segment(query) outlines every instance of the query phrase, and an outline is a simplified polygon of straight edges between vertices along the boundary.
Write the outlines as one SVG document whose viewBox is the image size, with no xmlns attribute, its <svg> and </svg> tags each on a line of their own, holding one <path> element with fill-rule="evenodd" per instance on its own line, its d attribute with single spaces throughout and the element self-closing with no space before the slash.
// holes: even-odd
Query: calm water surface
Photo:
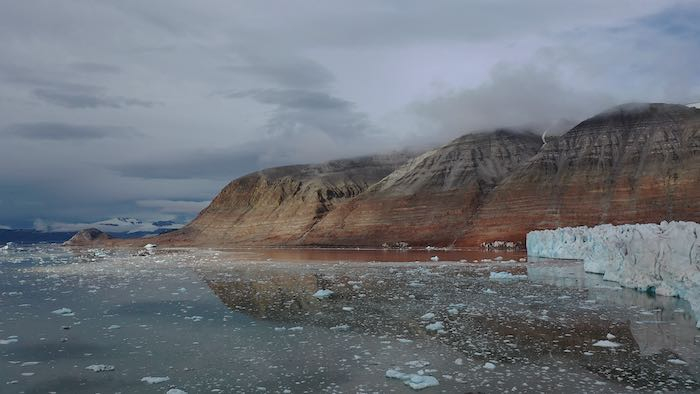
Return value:
<svg viewBox="0 0 700 394">
<path fill-rule="evenodd" d="M 282 249 L 250 250 L 161 250 L 150 256 L 133 256 L 134 251 L 71 250 L 53 246 L 35 246 L 0 253 L 0 393 L 164 393 L 174 387 L 190 393 L 227 392 L 414 392 L 404 381 L 385 377 L 389 370 L 435 378 L 439 383 L 420 392 L 626 392 L 630 390 L 691 392 L 700 389 L 700 333 L 687 303 L 676 298 L 654 297 L 602 281 L 600 276 L 583 273 L 580 263 L 565 261 L 517 262 L 525 253 L 486 253 L 479 251 L 373 251 Z M 490 279 L 492 271 L 515 274 L 514 279 Z M 321 288 L 334 292 L 327 300 L 312 296 Z M 102 364 L 114 370 L 95 372 L 85 368 Z M 437 254 L 441 262 L 428 261 Z"/>
</svg>

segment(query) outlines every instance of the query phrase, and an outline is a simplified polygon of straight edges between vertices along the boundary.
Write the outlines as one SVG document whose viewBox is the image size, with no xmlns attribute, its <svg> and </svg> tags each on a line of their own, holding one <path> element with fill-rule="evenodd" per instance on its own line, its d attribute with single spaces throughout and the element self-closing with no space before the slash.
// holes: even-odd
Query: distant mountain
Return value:
<svg viewBox="0 0 700 394">
<path fill-rule="evenodd" d="M 118 217 L 93 223 L 56 223 L 51 225 L 48 231 L 42 231 L 23 229 L 0 229 L 0 245 L 11 241 L 18 244 L 41 243 L 63 243 L 72 237 L 76 232 L 89 228 L 99 230 L 115 238 L 125 238 L 129 239 L 146 237 L 168 233 L 183 226 L 172 221 L 157 221 L 151 223 L 132 218 L 124 217 Z"/>
</svg>

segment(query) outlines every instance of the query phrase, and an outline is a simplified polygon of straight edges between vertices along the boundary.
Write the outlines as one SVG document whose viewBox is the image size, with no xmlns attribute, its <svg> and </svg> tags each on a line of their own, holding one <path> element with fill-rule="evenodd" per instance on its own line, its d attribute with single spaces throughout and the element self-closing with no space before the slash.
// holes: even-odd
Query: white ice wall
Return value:
<svg viewBox="0 0 700 394">
<path fill-rule="evenodd" d="M 692 222 L 663 222 L 659 224 L 612 225 L 601 225 L 593 227 L 573 227 L 529 232 L 527 236 L 527 252 L 529 256 L 583 260 L 585 271 L 604 274 L 604 279 L 618 282 L 624 286 L 643 290 L 654 288 L 657 294 L 680 297 L 689 300 L 696 314 L 700 315 L 700 224 Z"/>
</svg>

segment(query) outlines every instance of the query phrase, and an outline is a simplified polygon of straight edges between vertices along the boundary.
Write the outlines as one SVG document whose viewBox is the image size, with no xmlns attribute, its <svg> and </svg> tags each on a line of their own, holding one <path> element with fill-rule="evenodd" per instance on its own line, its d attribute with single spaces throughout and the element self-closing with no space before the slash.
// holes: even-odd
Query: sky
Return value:
<svg viewBox="0 0 700 394">
<path fill-rule="evenodd" d="M 599 0 L 581 1 L 539 0 L 416 1 L 412 0 L 294 1 L 63 0 L 0 0 L 0 228 L 37 228 L 48 230 L 125 215 L 143 220 L 190 220 L 232 179 L 261 168 L 409 149 L 428 149 L 465 133 L 501 127 L 552 129 L 576 123 L 612 106 L 627 102 L 662 102 L 685 103 L 700 102 L 700 4 L 696 1 Z"/>
</svg>

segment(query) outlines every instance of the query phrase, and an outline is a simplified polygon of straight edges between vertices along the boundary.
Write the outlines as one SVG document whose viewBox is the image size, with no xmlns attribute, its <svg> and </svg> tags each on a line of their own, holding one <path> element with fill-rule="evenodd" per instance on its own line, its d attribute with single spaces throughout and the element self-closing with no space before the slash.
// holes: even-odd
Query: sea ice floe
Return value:
<svg viewBox="0 0 700 394">
<path fill-rule="evenodd" d="M 85 367 L 85 369 L 88 370 L 95 372 L 99 372 L 114 371 L 115 367 L 111 365 L 101 364 L 95 364 Z"/>
<path fill-rule="evenodd" d="M 400 380 L 410 387 L 415 390 L 419 390 L 430 387 L 439 385 L 439 381 L 435 377 L 427 375 L 410 374 L 404 373 L 394 369 L 390 369 L 386 371 L 385 376 L 388 378 L 396 379 Z"/>
<path fill-rule="evenodd" d="M 156 384 L 168 381 L 171 379 L 167 376 L 163 377 L 158 377 L 146 376 L 148 377 L 143 377 L 142 376 L 141 381 L 146 383 L 149 384 Z"/>
<path fill-rule="evenodd" d="M 444 329 L 444 324 L 441 322 L 433 322 L 435 323 L 431 323 L 425 326 L 425 329 L 429 331 L 439 331 Z"/>
<path fill-rule="evenodd" d="M 421 320 L 430 320 L 434 318 L 435 316 L 435 314 L 431 312 L 425 314 L 420 317 Z"/>
<path fill-rule="evenodd" d="M 314 297 L 318 299 L 324 299 L 328 298 L 334 294 L 335 293 L 331 290 L 325 289 L 320 289 L 313 294 L 313 298 Z"/>
<path fill-rule="evenodd" d="M 620 343 L 615 342 L 607 340 L 600 340 L 596 342 L 591 346 L 610 348 L 616 348 L 622 346 Z"/>
</svg>

